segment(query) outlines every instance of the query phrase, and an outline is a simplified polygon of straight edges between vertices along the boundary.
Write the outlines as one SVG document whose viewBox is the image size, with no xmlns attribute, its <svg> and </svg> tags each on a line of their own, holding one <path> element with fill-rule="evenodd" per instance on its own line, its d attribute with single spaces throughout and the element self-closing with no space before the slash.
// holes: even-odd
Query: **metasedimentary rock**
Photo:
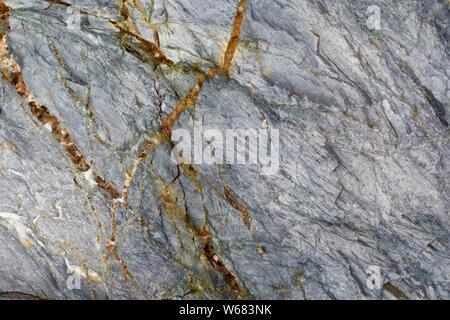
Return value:
<svg viewBox="0 0 450 320">
<path fill-rule="evenodd" d="M 48 1 L 38 0 L 1 0 L 0 159 L 0 298 L 89 299 L 450 299 L 450 271 L 449 72 L 449 5 L 447 0 L 316 0 L 118 0 Z M 273 174 L 263 174 L 261 164 L 205 163 L 174 163 L 172 134 L 183 128 L 193 133 L 198 126 L 219 130 L 241 129 L 279 132 L 279 165 Z"/>
</svg>

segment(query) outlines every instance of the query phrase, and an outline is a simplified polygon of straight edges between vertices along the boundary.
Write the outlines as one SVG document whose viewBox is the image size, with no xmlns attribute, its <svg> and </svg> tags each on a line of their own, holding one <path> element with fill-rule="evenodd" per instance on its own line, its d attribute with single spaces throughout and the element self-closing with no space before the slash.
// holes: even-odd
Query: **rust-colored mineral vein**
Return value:
<svg viewBox="0 0 450 320">
<path fill-rule="evenodd" d="M 152 55 L 155 60 L 160 64 L 171 66 L 176 65 L 173 61 L 166 57 L 162 50 L 158 46 L 158 45 L 150 41 L 143 38 L 130 24 L 126 24 L 118 22 L 110 21 L 112 25 L 124 34 L 132 37 L 136 40 L 138 48 Z M 126 47 L 124 48 L 134 54 L 131 47 Z"/>
<path fill-rule="evenodd" d="M 132 6 L 138 10 L 141 14 L 142 15 L 144 20 L 147 24 L 150 29 L 152 30 L 155 41 L 157 46 L 160 47 L 160 42 L 158 30 L 154 25 L 150 16 L 151 12 L 150 15 L 145 12 L 146 11 L 140 0 L 132 0 Z M 150 5 L 152 7 L 150 11 L 153 12 L 153 8 L 154 4 Z"/>
<path fill-rule="evenodd" d="M 184 164 L 180 166 L 182 167 L 184 173 L 198 189 L 202 187 L 199 179 L 203 180 L 208 188 L 212 190 L 216 197 L 223 199 L 231 206 L 240 213 L 243 222 L 251 231 L 251 217 L 250 213 L 243 203 L 239 202 L 236 198 L 235 194 L 230 187 L 222 183 L 223 187 L 222 191 L 214 186 L 207 178 L 202 175 L 191 165 Z"/>
<path fill-rule="evenodd" d="M 7 291 L 5 292 L 0 292 L 0 296 L 9 297 L 14 299 L 23 298 L 33 300 L 46 300 L 46 299 L 36 295 L 29 293 L 25 292 L 13 291 Z"/>
<path fill-rule="evenodd" d="M 195 73 L 198 79 L 185 97 L 181 99 L 175 107 L 162 122 L 161 129 L 149 139 L 145 141 L 137 159 L 126 169 L 126 177 L 123 186 L 120 199 L 115 199 L 112 208 L 112 231 L 108 242 L 106 260 L 112 252 L 121 266 L 125 265 L 119 257 L 115 243 L 116 237 L 116 214 L 120 203 L 127 208 L 127 200 L 130 187 L 134 179 L 137 169 L 146 159 L 150 151 L 155 148 L 164 140 L 169 140 L 175 123 L 181 114 L 186 110 L 195 104 L 201 91 L 202 86 L 207 79 L 215 77 L 220 72 L 224 73 L 228 72 L 235 52 L 237 47 L 240 35 L 240 29 L 244 18 L 247 1 L 242 0 L 238 7 L 236 17 L 233 25 L 231 37 L 227 47 L 223 66 L 219 67 L 214 67 L 204 74 L 195 70 Z M 227 269 L 225 265 L 215 252 L 207 225 L 200 229 L 195 228 L 187 213 L 184 213 L 184 221 L 188 230 L 194 231 L 204 241 L 204 247 L 203 254 L 218 273 L 221 274 L 227 284 L 236 294 L 240 298 L 247 298 L 248 294 L 245 289 L 240 288 L 239 283 L 234 275 Z M 152 54 L 159 63 L 174 66 L 173 62 L 166 58 L 158 46 L 144 39 L 128 24 L 125 25 L 118 23 L 113 24 L 123 32 L 134 37 L 140 44 L 141 49 L 145 49 Z M 248 225 L 251 217 L 245 207 L 237 202 L 228 187 L 225 191 L 225 199 L 236 209 L 242 214 L 244 223 Z M 163 201 L 167 210 L 172 211 L 175 205 L 172 201 Z M 127 268 L 123 268 L 126 280 L 131 276 Z M 124 13 L 122 7 L 121 12 L 123 19 L 128 20 L 129 15 Z"/>
<path fill-rule="evenodd" d="M 201 227 L 196 227 L 192 220 L 187 212 L 179 207 L 177 203 L 177 198 L 173 191 L 171 184 L 170 184 L 162 188 L 160 197 L 167 213 L 171 217 L 176 218 L 185 225 L 187 231 L 194 236 L 201 240 L 203 246 L 199 254 L 205 257 L 209 264 L 217 273 L 221 275 L 229 289 L 234 293 L 237 298 L 244 299 L 249 298 L 249 294 L 246 289 L 240 286 L 238 279 L 227 267 L 216 251 L 213 244 L 212 237 L 208 224 L 207 216 L 205 216 L 205 224 Z M 193 183 L 201 189 L 199 191 L 203 193 L 203 191 L 200 183 L 195 176 L 195 172 L 189 171 L 191 180 L 197 181 Z"/>
<path fill-rule="evenodd" d="M 205 256 L 211 265 L 223 278 L 228 287 L 235 293 L 238 298 L 243 299 L 249 298 L 249 294 L 246 289 L 241 287 L 237 278 L 226 266 L 218 254 L 217 254 L 212 241 L 212 237 L 209 226 L 208 214 L 206 208 L 204 208 L 205 212 L 205 224 L 200 228 L 195 228 L 196 233 L 202 240 L 204 245 L 202 254 Z M 204 193 L 202 185 L 199 179 L 205 180 L 207 186 L 211 188 L 218 197 L 222 197 L 220 191 L 215 188 L 190 165 L 185 164 L 181 166 L 185 175 L 187 176 L 200 192 L 203 196 Z M 189 215 L 186 214 L 187 219 L 190 221 Z M 230 188 L 224 187 L 228 189 L 231 192 Z M 190 224 L 193 225 L 192 221 Z"/>
<path fill-rule="evenodd" d="M 304 272 L 302 271 L 300 272 L 298 272 L 295 276 L 295 281 L 297 285 L 297 286 L 300 290 L 301 291 L 304 298 L 304 300 L 308 300 L 307 298 L 306 291 L 304 287 L 302 279 L 304 276 Z"/>
<path fill-rule="evenodd" d="M 251 219 L 250 213 L 249 212 L 244 205 L 237 201 L 234 194 L 230 188 L 226 186 L 224 186 L 224 194 L 226 199 L 229 204 L 241 214 L 242 220 L 244 224 L 248 227 L 249 227 Z"/>
<path fill-rule="evenodd" d="M 204 245 L 203 253 L 211 265 L 223 278 L 225 282 L 239 298 L 244 299 L 249 298 L 249 294 L 246 289 L 241 287 L 237 278 L 226 266 L 216 251 L 212 242 L 212 237 L 209 226 L 208 214 L 205 211 L 205 222 L 202 228 L 196 229 L 197 235 L 201 237 Z M 245 212 L 249 222 L 245 224 L 249 227 L 250 225 L 250 215 L 243 205 L 238 203 L 235 199 L 230 188 L 224 186 L 224 194 L 222 195 L 220 191 L 215 188 L 207 179 L 199 174 L 192 165 L 185 164 L 181 166 L 185 175 L 186 175 L 201 193 L 203 196 L 204 192 L 199 179 L 204 180 L 207 186 L 212 189 L 216 196 L 225 198 L 228 201 L 232 201 L 227 198 L 233 198 L 233 202 L 229 204 L 238 207 Z M 243 220 L 246 220 L 243 215 Z"/>
<path fill-rule="evenodd" d="M 203 237 L 204 245 L 204 253 L 210 263 L 213 267 L 223 278 L 226 284 L 231 288 L 238 298 L 243 299 L 249 298 L 249 293 L 245 289 L 241 287 L 235 275 L 232 274 L 217 254 L 212 243 L 212 238 L 209 231 L 205 231 L 205 236 Z"/>
<path fill-rule="evenodd" d="M 241 0 L 237 10 L 235 21 L 233 24 L 232 33 L 226 52 L 227 52 L 224 64 L 221 68 L 213 67 L 205 74 L 198 74 L 198 79 L 185 97 L 181 100 L 178 103 L 172 111 L 162 122 L 161 130 L 148 140 L 144 142 L 144 145 L 138 157 L 127 170 L 126 178 L 123 186 L 121 202 L 126 206 L 128 190 L 134 178 L 135 173 L 139 165 L 144 162 L 150 150 L 154 148 L 164 139 L 161 138 L 170 138 L 172 132 L 173 126 L 181 114 L 187 109 L 195 104 L 200 93 L 202 86 L 206 79 L 214 77 L 220 72 L 227 71 L 232 60 L 237 46 L 240 34 L 240 30 L 244 17 L 247 4 L 247 0 Z M 134 32 L 130 33 L 136 37 L 141 37 Z M 154 44 L 152 45 L 159 50 Z"/>
<path fill-rule="evenodd" d="M 224 56 L 223 69 L 224 72 L 228 72 L 231 66 L 235 52 L 237 48 L 240 37 L 241 29 L 245 15 L 248 0 L 241 0 L 238 6 L 237 11 L 232 28 L 231 36 Z"/>
<path fill-rule="evenodd" d="M 108 240 L 106 257 L 112 254 L 117 261 L 127 281 L 133 278 L 125 263 L 120 257 L 115 243 L 116 239 L 116 212 L 121 202 L 125 207 L 129 188 L 139 165 L 143 163 L 151 150 L 155 148 L 164 139 L 170 137 L 173 127 L 179 116 L 196 102 L 203 84 L 206 79 L 214 77 L 220 72 L 228 73 L 239 40 L 240 30 L 245 12 L 247 1 L 245 0 L 240 2 L 233 25 L 231 37 L 226 50 L 224 62 L 221 68 L 212 68 L 206 73 L 202 73 L 195 68 L 182 71 L 194 73 L 198 79 L 187 95 L 182 99 L 162 123 L 161 130 L 150 139 L 145 142 L 138 158 L 131 164 L 126 173 L 126 177 L 120 199 L 116 189 L 98 175 L 93 173 L 95 180 L 100 188 L 104 190 L 115 199 L 112 208 L 112 234 Z M 32 113 L 40 122 L 50 127 L 53 135 L 62 146 L 77 169 L 82 172 L 87 172 L 90 168 L 80 150 L 73 141 L 66 130 L 60 124 L 59 120 L 48 111 L 47 107 L 41 105 L 32 99 L 24 81 L 20 68 L 6 53 L 7 46 L 4 34 L 0 34 L 2 42 L 0 46 L 2 61 L 2 77 L 15 88 L 17 93 L 25 99 L 29 105 Z M 206 225 L 200 229 L 194 227 L 187 214 L 185 214 L 185 222 L 190 230 L 203 239 L 204 245 L 203 253 L 215 270 L 222 275 L 226 283 L 241 299 L 248 296 L 245 290 L 240 287 L 236 278 L 226 267 L 216 253 L 212 244 L 212 238 Z M 172 66 L 176 64 L 166 57 L 157 45 L 141 37 L 130 25 L 109 21 L 120 31 L 134 38 L 137 42 L 139 48 L 151 54 L 159 64 Z M 234 200 L 229 189 L 225 189 L 225 197 L 230 204 L 241 212 L 248 213 L 245 208 Z M 0 0 L 0 16 L 4 21 L 8 21 L 10 9 Z M 125 1 L 121 1 L 120 11 L 123 18 L 128 21 L 129 13 Z M 52 4 L 70 6 L 62 1 L 48 1 Z M 243 215 L 244 222 L 248 222 L 247 214 Z M 4 68 L 4 63 L 8 64 L 8 68 Z"/>
<path fill-rule="evenodd" d="M 1 1 L 0 2 L 0 20 L 5 22 L 9 19 L 10 11 L 9 7 L 7 6 L 6 5 L 3 0 Z"/>
<path fill-rule="evenodd" d="M 68 7 L 70 6 L 70 4 L 60 0 L 46 0 L 50 5 L 51 6 L 55 4 L 58 5 L 60 5 Z"/>
<path fill-rule="evenodd" d="M 196 102 L 201 91 L 202 86 L 206 80 L 215 76 L 219 72 L 219 68 L 212 68 L 204 75 L 200 76 L 196 83 L 190 90 L 186 96 L 181 100 L 179 102 L 166 118 L 163 121 L 161 132 L 163 134 L 167 137 L 170 138 L 174 124 L 182 113 L 187 109 L 193 106 Z"/>
<path fill-rule="evenodd" d="M 391 282 L 388 282 L 383 285 L 383 288 L 389 292 L 396 298 L 400 300 L 409 300 L 408 296 L 402 291 L 397 287 L 392 284 Z"/>
<path fill-rule="evenodd" d="M 119 11 L 121 16 L 126 20 L 128 20 L 130 15 L 129 12 L 128 8 L 126 4 L 127 0 L 120 0 L 119 3 Z"/>
<path fill-rule="evenodd" d="M 128 8 L 126 4 L 127 0 L 119 0 L 119 10 L 120 14 L 124 21 L 122 22 L 118 22 L 113 20 L 98 16 L 81 9 L 75 9 L 79 12 L 83 14 L 97 17 L 108 21 L 111 25 L 117 29 L 122 33 L 130 36 L 135 39 L 137 43 L 137 47 L 146 52 L 150 54 L 159 64 L 163 64 L 171 66 L 175 65 L 175 63 L 165 56 L 163 52 L 159 49 L 159 45 L 152 42 L 142 37 L 130 21 L 130 14 Z M 71 4 L 65 2 L 60 0 L 46 0 L 51 6 L 56 4 L 67 7 L 71 7 Z M 139 57 L 139 54 L 132 49 L 131 47 L 124 45 L 124 48 L 132 54 Z"/>
<path fill-rule="evenodd" d="M 119 0 L 119 8 L 120 14 L 124 21 L 122 22 L 115 22 L 110 20 L 110 23 L 121 32 L 132 37 L 136 40 L 138 48 L 139 48 L 145 52 L 148 52 L 156 60 L 158 64 L 164 64 L 170 66 L 176 65 L 173 61 L 166 57 L 162 50 L 159 47 L 159 38 L 157 43 L 154 43 L 142 37 L 134 25 L 131 18 L 127 5 L 127 0 Z M 133 54 L 136 54 L 130 46 L 124 46 L 124 48 Z M 135 5 L 139 8 L 137 3 L 132 3 Z M 140 8 L 142 10 L 144 8 Z"/>
</svg>

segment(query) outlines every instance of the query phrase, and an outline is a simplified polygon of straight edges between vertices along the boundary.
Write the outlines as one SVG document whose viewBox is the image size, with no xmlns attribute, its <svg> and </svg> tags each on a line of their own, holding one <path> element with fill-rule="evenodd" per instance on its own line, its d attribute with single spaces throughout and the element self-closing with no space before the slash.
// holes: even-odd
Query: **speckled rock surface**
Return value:
<svg viewBox="0 0 450 320">
<path fill-rule="evenodd" d="M 0 50 L 2 74 L 0 88 L 0 298 L 49 299 L 450 299 L 450 188 L 449 107 L 450 103 L 449 8 L 448 0 L 279 0 L 122 0 L 118 1 L 96 0 L 70 1 L 0 0 Z M 237 128 L 279 130 L 280 169 L 274 175 L 262 175 L 259 166 L 220 164 L 175 165 L 171 160 L 170 133 L 179 128 L 191 129 L 198 124 L 221 130 Z M 379 283 L 373 282 L 373 270 L 379 270 Z M 379 17 L 379 26 L 369 23 Z"/>
</svg>

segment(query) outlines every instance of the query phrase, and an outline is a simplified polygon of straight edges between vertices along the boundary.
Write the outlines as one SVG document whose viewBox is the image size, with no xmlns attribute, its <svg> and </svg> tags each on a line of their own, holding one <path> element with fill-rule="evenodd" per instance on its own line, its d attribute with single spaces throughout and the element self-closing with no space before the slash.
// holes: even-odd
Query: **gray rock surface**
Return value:
<svg viewBox="0 0 450 320">
<path fill-rule="evenodd" d="M 449 6 L 448 0 L 240 0 L 119 0 L 48 1 L 34 0 L 0 0 L 0 50 L 2 73 L 0 86 L 0 298 L 71 299 L 450 299 L 450 188 L 449 107 L 450 103 Z M 218 129 L 269 127 L 280 132 L 280 169 L 275 175 L 262 175 L 258 165 L 174 165 L 171 160 L 170 134 L 177 128 L 192 129 L 195 123 Z M 380 9 L 380 29 L 368 23 L 368 7 L 375 5 Z M 380 270 L 381 282 L 373 287 L 368 282 L 374 275 L 371 270 Z"/>
</svg>

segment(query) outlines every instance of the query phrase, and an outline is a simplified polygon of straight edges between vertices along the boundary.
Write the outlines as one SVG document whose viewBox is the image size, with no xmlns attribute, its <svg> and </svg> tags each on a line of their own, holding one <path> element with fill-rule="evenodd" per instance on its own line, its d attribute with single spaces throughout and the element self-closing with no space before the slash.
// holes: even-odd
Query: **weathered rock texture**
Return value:
<svg viewBox="0 0 450 320">
<path fill-rule="evenodd" d="M 0 165 L 0 298 L 89 299 L 198 299 L 238 298 L 275 299 L 450 299 L 450 193 L 449 102 L 450 98 L 449 27 L 448 0 L 240 0 L 87 0 L 73 1 L 1 0 Z M 280 131 L 280 169 L 276 175 L 263 176 L 257 166 L 233 165 L 174 165 L 170 160 L 170 134 L 177 128 L 192 128 L 195 122 L 216 129 L 269 127 Z M 366 11 L 371 4 L 381 8 L 381 29 L 368 28 Z M 368 267 L 380 267 L 383 287 L 371 289 L 366 284 Z M 75 287 L 78 276 L 82 287 Z"/>
</svg>

